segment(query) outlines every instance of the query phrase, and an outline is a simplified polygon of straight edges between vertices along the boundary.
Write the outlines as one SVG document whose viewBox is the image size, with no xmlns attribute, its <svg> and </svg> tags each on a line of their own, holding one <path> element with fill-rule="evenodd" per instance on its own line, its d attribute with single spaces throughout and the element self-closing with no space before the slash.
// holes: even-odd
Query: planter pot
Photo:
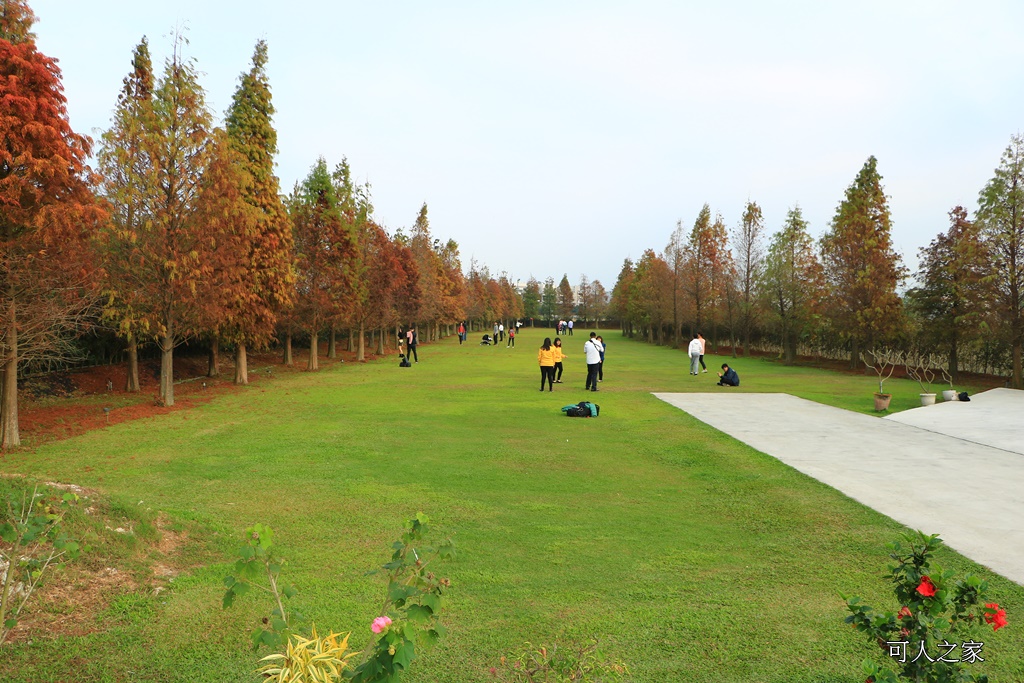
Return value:
<svg viewBox="0 0 1024 683">
<path fill-rule="evenodd" d="M 936 394 L 932 393 L 922 393 L 920 395 L 921 405 L 924 406 L 934 405 L 936 401 Z"/>
<path fill-rule="evenodd" d="M 891 399 L 891 394 L 874 393 L 874 398 L 875 410 L 880 412 L 888 410 Z"/>
<path fill-rule="evenodd" d="M 952 390 L 943 390 L 942 393 L 943 401 L 957 401 L 957 394 L 956 390 L 950 389 Z"/>
</svg>

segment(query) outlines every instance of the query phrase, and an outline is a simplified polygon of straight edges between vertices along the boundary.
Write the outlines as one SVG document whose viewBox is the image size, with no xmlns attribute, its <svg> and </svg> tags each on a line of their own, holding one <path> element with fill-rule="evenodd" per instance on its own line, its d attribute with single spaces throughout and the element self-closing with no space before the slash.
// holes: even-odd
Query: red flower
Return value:
<svg viewBox="0 0 1024 683">
<path fill-rule="evenodd" d="M 903 606 L 897 615 L 899 619 L 908 618 L 912 617 L 912 614 L 908 607 Z"/>
<path fill-rule="evenodd" d="M 923 576 L 920 584 L 916 589 L 918 593 L 925 597 L 930 597 L 934 596 L 936 591 L 935 586 L 928 576 Z"/>
<path fill-rule="evenodd" d="M 993 625 L 993 630 L 996 631 L 1000 628 L 1008 625 L 1005 610 L 999 608 L 998 603 L 990 603 L 986 604 L 986 611 L 984 615 L 985 622 Z"/>
</svg>

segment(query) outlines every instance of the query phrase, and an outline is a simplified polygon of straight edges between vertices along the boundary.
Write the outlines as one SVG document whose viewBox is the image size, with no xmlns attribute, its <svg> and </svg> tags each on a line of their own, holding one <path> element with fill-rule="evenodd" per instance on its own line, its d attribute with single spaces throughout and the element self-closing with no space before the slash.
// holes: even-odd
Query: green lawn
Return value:
<svg viewBox="0 0 1024 683">
<path fill-rule="evenodd" d="M 259 609 L 248 595 L 230 612 L 219 608 L 227 562 L 239 531 L 258 520 L 273 526 L 299 593 L 294 602 L 323 629 L 352 631 L 355 646 L 364 645 L 383 587 L 364 573 L 383 562 L 404 521 L 420 509 L 431 516 L 438 531 L 456 535 L 460 558 L 446 568 L 454 583 L 442 621 L 450 630 L 438 647 L 416 661 L 408 681 L 487 681 L 489 667 L 527 641 L 549 644 L 598 638 L 604 651 L 628 663 L 637 681 L 861 682 L 860 661 L 880 653 L 842 623 L 845 612 L 839 592 L 859 594 L 880 606 L 891 606 L 884 582 L 885 544 L 895 538 L 901 526 L 650 396 L 653 391 L 719 391 L 714 369 L 727 359 L 742 377 L 741 391 L 781 391 L 854 410 L 871 412 L 875 378 L 709 355 L 709 374 L 690 378 L 684 353 L 628 340 L 609 331 L 605 379 L 598 394 L 584 394 L 583 330 L 567 339 L 566 383 L 540 394 L 535 350 L 546 331 L 524 329 L 514 350 L 446 341 L 420 347 L 420 363 L 401 370 L 396 360 L 335 366 L 317 374 L 285 374 L 191 410 L 112 427 L 0 460 L 0 471 L 36 474 L 90 487 L 135 505 L 165 512 L 192 532 L 193 543 L 224 553 L 222 563 L 198 565 L 157 598 L 125 597 L 105 633 L 18 645 L 0 651 L 0 679 L 7 681 L 257 681 L 246 636 Z M 1024 681 L 1024 642 L 1016 615 L 1024 615 L 1024 590 L 947 550 L 942 564 L 987 575 L 1012 624 L 984 645 L 985 664 L 975 665 L 995 681 Z M 564 418 L 559 408 L 595 396 L 603 411 L 597 420 Z M 917 402 L 917 383 L 890 380 L 894 409 L 909 408 Z"/>
</svg>

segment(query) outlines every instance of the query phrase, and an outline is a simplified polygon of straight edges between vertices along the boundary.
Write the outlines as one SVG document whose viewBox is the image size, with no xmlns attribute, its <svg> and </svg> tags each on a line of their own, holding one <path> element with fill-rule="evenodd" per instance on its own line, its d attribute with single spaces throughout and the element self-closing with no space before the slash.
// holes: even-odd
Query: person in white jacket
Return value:
<svg viewBox="0 0 1024 683">
<path fill-rule="evenodd" d="M 703 345 L 698 334 L 694 334 L 693 338 L 688 347 L 688 351 L 690 358 L 690 375 L 693 376 L 698 374 L 700 357 L 703 353 Z"/>
<path fill-rule="evenodd" d="M 584 345 L 587 367 L 587 374 L 585 390 L 598 391 L 598 376 L 601 360 L 601 352 L 603 349 L 601 342 L 596 339 L 596 333 L 591 331 L 589 340 Z"/>
</svg>

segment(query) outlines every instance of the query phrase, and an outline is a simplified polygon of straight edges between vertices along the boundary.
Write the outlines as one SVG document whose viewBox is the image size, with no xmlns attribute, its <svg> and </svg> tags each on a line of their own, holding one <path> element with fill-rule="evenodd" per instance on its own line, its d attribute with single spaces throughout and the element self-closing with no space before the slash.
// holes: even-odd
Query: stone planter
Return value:
<svg viewBox="0 0 1024 683">
<path fill-rule="evenodd" d="M 891 399 L 891 394 L 874 393 L 874 403 L 876 411 L 880 412 L 888 410 Z"/>
<path fill-rule="evenodd" d="M 942 393 L 943 401 L 954 401 L 958 400 L 956 390 L 951 389 L 949 390 L 943 390 Z"/>
<path fill-rule="evenodd" d="M 932 393 L 920 393 L 921 406 L 927 406 L 934 405 L 936 401 L 936 394 Z"/>
</svg>

